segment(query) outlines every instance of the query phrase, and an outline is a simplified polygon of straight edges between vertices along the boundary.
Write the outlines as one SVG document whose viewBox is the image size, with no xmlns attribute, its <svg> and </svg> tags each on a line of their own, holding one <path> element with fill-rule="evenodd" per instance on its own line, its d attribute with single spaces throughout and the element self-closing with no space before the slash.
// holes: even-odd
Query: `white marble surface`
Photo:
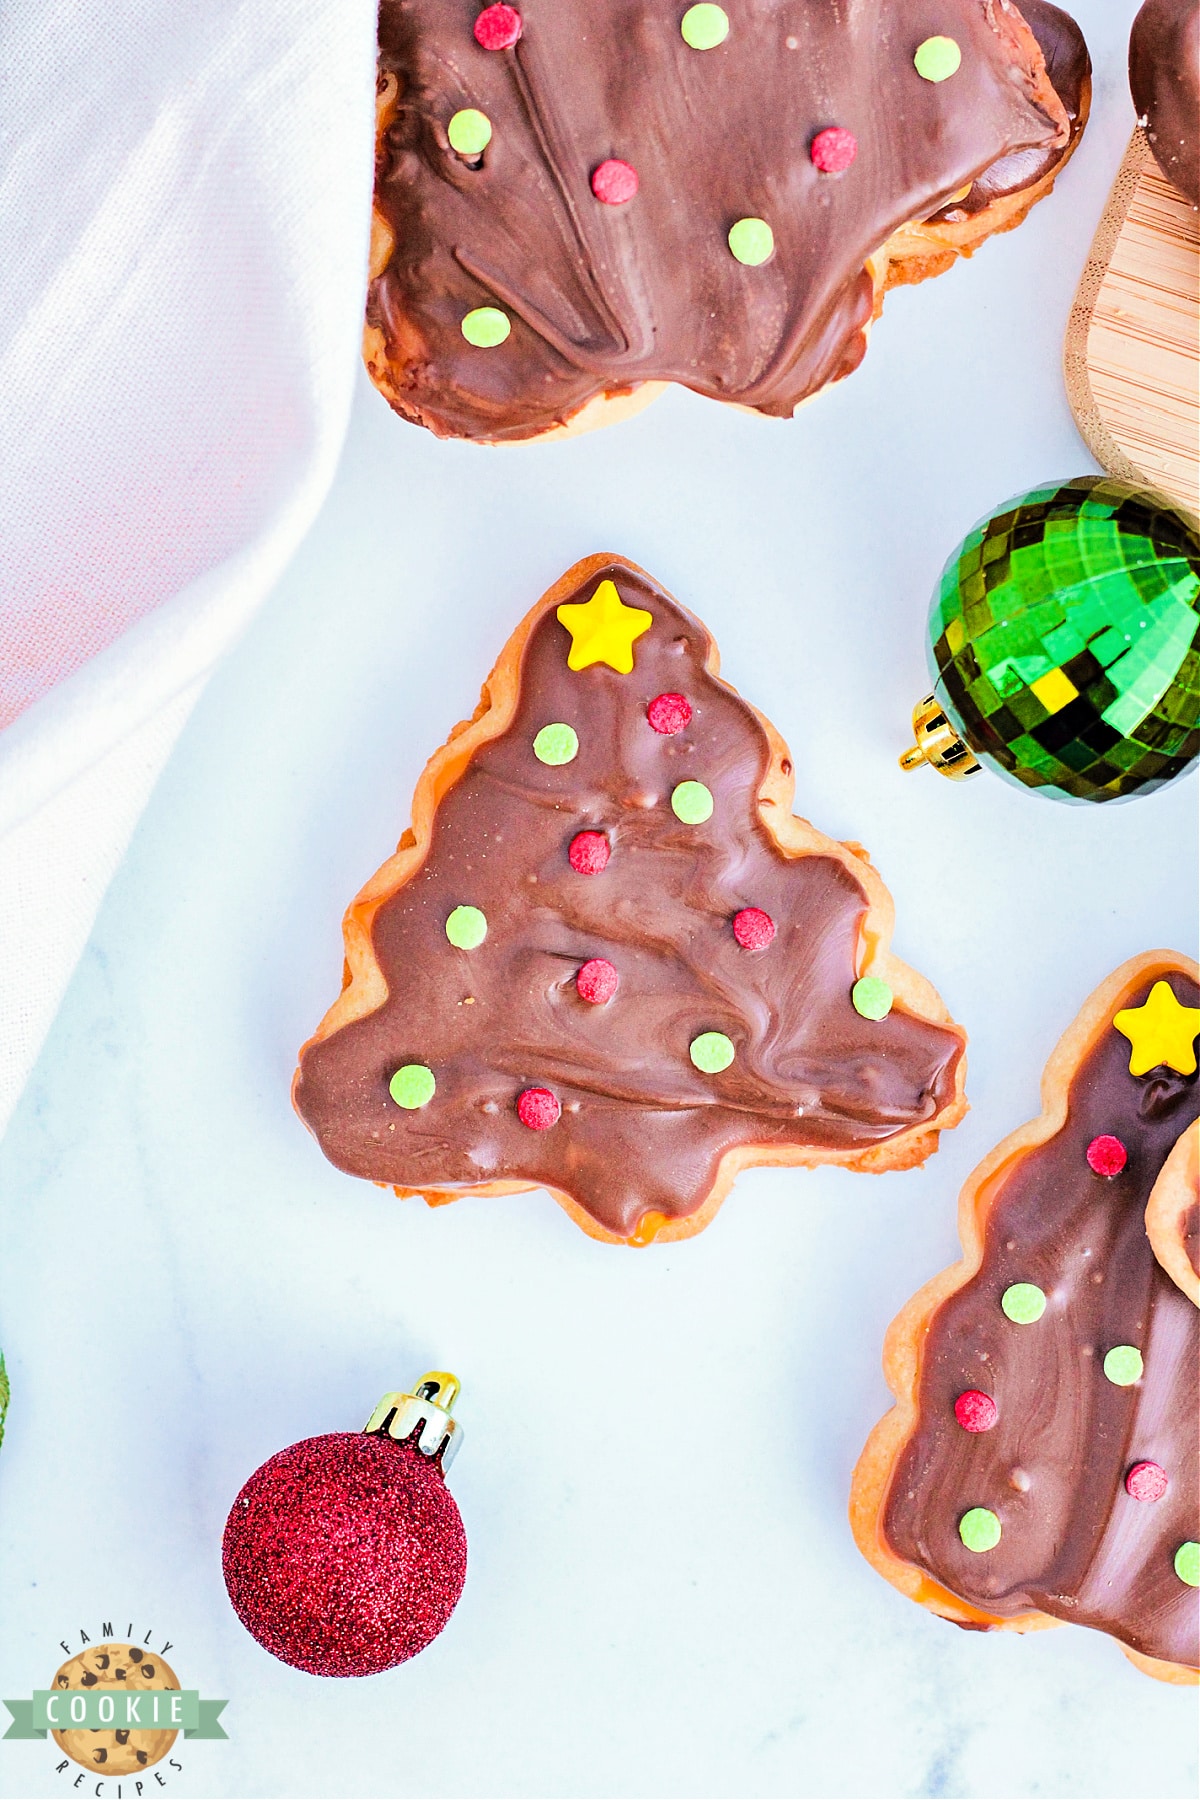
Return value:
<svg viewBox="0 0 1200 1800">
<path fill-rule="evenodd" d="M 739 415 L 676 392 L 629 425 L 561 446 L 497 452 L 442 444 L 395 421 L 364 383 L 337 485 L 310 540 L 257 624 L 211 685 L 152 801 L 0 1156 L 0 1332 L 15 1392 L 0 1468 L 0 1693 L 21 1696 L 53 1674 L 60 1640 L 115 1613 L 171 1637 L 184 1683 L 228 1698 L 228 1745 L 185 1744 L 168 1791 L 182 1795 L 1178 1796 L 1195 1791 L 1195 1695 L 1143 1679 L 1102 1636 L 1068 1628 L 1023 1639 L 960 1633 L 902 1600 L 857 1557 L 844 1516 L 849 1470 L 887 1398 L 878 1365 L 884 1326 L 916 1286 L 955 1255 L 954 1199 L 963 1176 L 998 1138 L 1035 1110 L 1042 1060 L 1086 993 L 1124 957 L 1158 943 L 1191 948 L 1195 909 L 1195 782 L 1125 808 L 1068 810 L 982 778 L 967 788 L 896 770 L 910 704 L 924 689 L 923 614 L 941 560 L 976 518 L 1028 484 L 1091 468 L 1062 397 L 1058 352 L 1073 286 L 1132 119 L 1122 71 L 1129 7 L 1078 0 L 1099 71 L 1094 124 L 1058 192 L 1026 225 L 932 285 L 891 295 L 862 371 L 786 426 Z M 730 677 L 779 725 L 796 757 L 798 807 L 830 832 L 868 843 L 897 900 L 897 949 L 934 980 L 971 1034 L 971 1115 L 924 1171 L 880 1178 L 781 1170 L 750 1173 L 701 1239 L 639 1253 L 594 1245 L 543 1195 L 426 1210 L 327 1167 L 288 1107 L 293 1054 L 338 986 L 341 907 L 400 834 L 419 767 L 463 713 L 513 622 L 568 563 L 602 547 L 641 560 L 713 627 Z M 461 1374 L 466 1447 L 451 1476 L 472 1551 L 464 1599 L 442 1639 L 410 1666 L 366 1682 L 320 1682 L 272 1662 L 239 1628 L 219 1581 L 219 1535 L 229 1500 L 262 1458 L 298 1437 L 359 1424 L 380 1394 L 434 1364 Z M 0 1792 L 73 1792 L 50 1746 L 0 1747 Z"/>
</svg>

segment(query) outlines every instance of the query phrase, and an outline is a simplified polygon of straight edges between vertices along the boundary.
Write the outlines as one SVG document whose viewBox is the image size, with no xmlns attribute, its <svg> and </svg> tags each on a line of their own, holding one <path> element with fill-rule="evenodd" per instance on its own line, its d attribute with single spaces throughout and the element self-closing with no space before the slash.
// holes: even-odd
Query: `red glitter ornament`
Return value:
<svg viewBox="0 0 1200 1800">
<path fill-rule="evenodd" d="M 1154 1461 L 1143 1461 L 1134 1465 L 1127 1474 L 1125 1484 L 1126 1490 L 1135 1500 L 1147 1502 L 1158 1501 L 1166 1492 L 1169 1484 L 1166 1471 Z"/>
<path fill-rule="evenodd" d="M 692 717 L 692 708 L 685 695 L 677 693 L 663 693 L 654 698 L 647 707 L 647 719 L 653 730 L 662 735 L 675 735 L 689 724 Z"/>
<path fill-rule="evenodd" d="M 576 977 L 577 990 L 581 998 L 590 1003 L 600 1005 L 607 1003 L 616 992 L 619 981 L 618 972 L 612 963 L 602 958 L 592 958 L 583 964 Z"/>
<path fill-rule="evenodd" d="M 443 1629 L 460 1597 L 465 1577 L 467 1549 L 461 1516 L 444 1480 L 443 1468 L 461 1433 L 448 1412 L 459 1387 L 453 1376 L 426 1375 L 415 1395 L 388 1394 L 363 1432 L 337 1432 L 301 1441 L 269 1458 L 245 1483 L 226 1521 L 222 1551 L 223 1572 L 231 1603 L 247 1630 L 277 1659 L 314 1675 L 346 1677 L 375 1674 L 405 1661 L 425 1648 Z"/>
<path fill-rule="evenodd" d="M 593 173 L 591 180 L 592 191 L 596 198 L 605 204 L 615 206 L 624 204 L 632 200 L 638 191 L 639 179 L 637 172 L 630 164 L 618 159 L 608 159 L 600 164 Z"/>
<path fill-rule="evenodd" d="M 732 922 L 733 934 L 738 944 L 746 950 L 759 950 L 770 944 L 776 933 L 776 925 L 768 913 L 756 907 L 749 907 L 738 912 Z"/>
<path fill-rule="evenodd" d="M 608 864 L 610 853 L 610 846 L 605 834 L 594 831 L 584 831 L 577 834 L 571 842 L 568 853 L 571 866 L 579 874 L 594 875 L 602 872 Z"/>
<path fill-rule="evenodd" d="M 1087 1147 L 1086 1155 L 1089 1166 L 1098 1175 L 1111 1178 L 1121 1173 L 1127 1163 L 1127 1150 L 1121 1140 L 1111 1134 L 1102 1134 L 1093 1139 Z"/>
<path fill-rule="evenodd" d="M 978 1390 L 969 1390 L 959 1395 L 954 1405 L 955 1416 L 960 1426 L 966 1431 L 972 1433 L 984 1432 L 993 1428 L 998 1418 L 998 1408 L 992 1397 Z"/>
<path fill-rule="evenodd" d="M 561 1112 L 561 1106 L 556 1096 L 548 1089 L 535 1087 L 524 1090 L 517 1100 L 517 1111 L 522 1124 L 533 1130 L 540 1131 L 548 1129 L 558 1122 Z"/>
<path fill-rule="evenodd" d="M 823 173 L 840 173 L 852 165 L 857 153 L 857 142 L 854 134 L 845 128 L 834 126 L 824 129 L 815 135 L 810 148 L 811 161 Z"/>
<path fill-rule="evenodd" d="M 502 51 L 513 47 L 521 37 L 523 27 L 520 13 L 514 7 L 499 3 L 487 6 L 476 18 L 473 29 L 476 41 L 483 49 L 491 51 Z"/>
</svg>

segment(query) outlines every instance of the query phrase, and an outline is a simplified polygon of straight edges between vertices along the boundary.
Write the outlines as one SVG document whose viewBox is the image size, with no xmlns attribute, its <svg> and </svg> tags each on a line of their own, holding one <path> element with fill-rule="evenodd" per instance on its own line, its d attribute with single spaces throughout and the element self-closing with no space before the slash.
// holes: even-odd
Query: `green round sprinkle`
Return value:
<svg viewBox="0 0 1200 1800">
<path fill-rule="evenodd" d="M 710 790 L 700 782 L 689 780 L 678 784 L 672 792 L 671 801 L 672 809 L 681 822 L 689 824 L 701 824 L 709 819 L 714 809 L 714 801 Z"/>
<path fill-rule="evenodd" d="M 1174 1558 L 1174 1569 L 1180 1580 L 1190 1587 L 1200 1587 L 1200 1543 L 1193 1541 L 1187 1541 L 1179 1546 Z"/>
<path fill-rule="evenodd" d="M 965 1547 L 974 1552 L 981 1553 L 994 1548 L 1001 1538 L 1001 1524 L 995 1513 L 986 1508 L 976 1507 L 966 1512 L 959 1523 L 959 1535 Z"/>
<path fill-rule="evenodd" d="M 1115 1385 L 1124 1387 L 1136 1383 L 1143 1375 L 1144 1367 L 1142 1355 L 1135 1346 L 1123 1345 L 1111 1348 L 1106 1354 L 1103 1361 L 1103 1372 L 1107 1379 Z"/>
<path fill-rule="evenodd" d="M 1008 1287 L 1001 1298 L 1002 1310 L 1011 1321 L 1021 1324 L 1030 1324 L 1040 1319 L 1046 1307 L 1046 1295 L 1037 1285 L 1028 1283 L 1017 1283 Z"/>
<path fill-rule="evenodd" d="M 542 763 L 552 766 L 562 765 L 571 762 L 577 754 L 579 746 L 578 736 L 573 728 L 568 724 L 557 722 L 542 727 L 535 737 L 533 744 L 534 754 Z"/>
<path fill-rule="evenodd" d="M 466 341 L 476 347 L 489 348 L 502 344 L 510 335 L 511 323 L 507 315 L 497 307 L 485 306 L 468 311 L 461 323 L 461 332 Z"/>
<path fill-rule="evenodd" d="M 736 260 L 743 265 L 754 267 L 764 264 L 771 256 L 774 250 L 774 239 L 772 229 L 768 223 L 760 218 L 748 217 L 737 220 L 728 233 L 728 245 Z"/>
<path fill-rule="evenodd" d="M 704 1073 L 713 1074 L 719 1073 L 731 1065 L 735 1057 L 735 1048 L 731 1040 L 723 1033 L 712 1031 L 697 1036 L 690 1044 L 689 1052 L 692 1063 Z"/>
<path fill-rule="evenodd" d="M 447 134 L 451 147 L 462 157 L 474 157 L 483 153 L 492 138 L 493 130 L 491 122 L 486 114 L 476 108 L 466 108 L 455 112 L 448 123 Z"/>
<path fill-rule="evenodd" d="M 488 928 L 486 916 L 480 909 L 470 905 L 460 905 L 451 912 L 446 921 L 445 930 L 447 938 L 454 947 L 470 951 L 479 946 L 485 939 Z"/>
<path fill-rule="evenodd" d="M 851 998 L 855 1011 L 865 1018 L 878 1021 L 887 1016 L 891 1010 L 894 996 L 890 986 L 879 977 L 865 976 L 856 981 L 851 993 Z"/>
<path fill-rule="evenodd" d="M 417 1110 L 427 1105 L 434 1095 L 436 1085 L 433 1073 L 426 1065 L 410 1064 L 401 1067 L 391 1077 L 388 1089 L 395 1104 L 406 1110 Z"/>
<path fill-rule="evenodd" d="M 922 78 L 932 83 L 939 83 L 954 75 L 960 66 L 962 58 L 960 48 L 956 41 L 949 37 L 940 35 L 928 38 L 920 44 L 914 55 L 914 63 L 918 73 Z"/>
<path fill-rule="evenodd" d="M 728 16 L 721 6 L 704 2 L 692 5 L 684 14 L 680 27 L 682 37 L 689 47 L 701 51 L 713 49 L 722 43 L 728 35 L 730 29 Z"/>
</svg>

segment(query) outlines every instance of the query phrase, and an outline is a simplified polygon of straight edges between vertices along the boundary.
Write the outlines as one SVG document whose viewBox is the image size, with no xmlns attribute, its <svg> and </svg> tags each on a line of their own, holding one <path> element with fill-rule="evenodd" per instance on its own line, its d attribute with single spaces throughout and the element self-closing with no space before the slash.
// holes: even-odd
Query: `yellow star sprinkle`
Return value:
<svg viewBox="0 0 1200 1800">
<path fill-rule="evenodd" d="M 587 603 L 564 604 L 557 607 L 557 617 L 572 636 L 572 645 L 568 657 L 568 668 L 579 671 L 595 663 L 605 663 L 621 674 L 631 673 L 634 667 L 633 642 L 651 627 L 654 618 L 650 612 L 624 605 L 611 578 L 600 582 L 591 599 Z"/>
<path fill-rule="evenodd" d="M 1194 1044 L 1200 1029 L 1200 1008 L 1187 1007 L 1180 1003 L 1167 981 L 1160 980 L 1155 983 L 1143 1007 L 1119 1011 L 1112 1020 L 1115 1029 L 1128 1038 L 1132 1047 L 1129 1067 L 1131 1075 L 1140 1076 L 1164 1064 L 1184 1075 L 1192 1074 L 1198 1067 Z"/>
</svg>

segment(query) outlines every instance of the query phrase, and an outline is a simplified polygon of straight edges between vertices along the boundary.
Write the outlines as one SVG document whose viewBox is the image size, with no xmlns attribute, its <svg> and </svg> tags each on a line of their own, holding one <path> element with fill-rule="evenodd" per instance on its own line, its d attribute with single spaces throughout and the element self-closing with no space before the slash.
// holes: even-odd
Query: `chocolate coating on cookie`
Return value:
<svg viewBox="0 0 1200 1800">
<path fill-rule="evenodd" d="M 992 1180 L 1002 1183 L 988 1213 L 982 1266 L 934 1312 L 922 1350 L 916 1425 L 896 1465 L 882 1516 L 884 1538 L 893 1551 L 972 1606 L 1001 1619 L 1035 1611 L 1105 1631 L 1143 1655 L 1192 1668 L 1200 1662 L 1198 1594 L 1175 1573 L 1177 1547 L 1200 1537 L 1198 1466 L 1200 1314 L 1155 1259 L 1143 1222 L 1148 1195 L 1174 1143 L 1200 1112 L 1197 1077 L 1162 1065 L 1137 1078 L 1130 1073 L 1130 1042 L 1110 1026 L 1093 1042 L 1071 1080 L 1066 1121 L 1056 1136 L 1020 1154 Z M 1139 1008 L 1159 979 L 1187 1006 L 1197 1005 L 1197 984 L 1173 967 L 1141 977 L 1119 1005 Z M 955 1399 L 976 1388 L 993 1398 L 999 1413 L 993 1429 L 974 1434 L 959 1427 Z M 976 1506 L 994 1513 L 1002 1529 L 998 1544 L 978 1554 L 959 1536 L 961 1519 Z M 1143 1462 L 1156 1463 L 1167 1476 L 1166 1493 L 1148 1503 L 1125 1489 L 1130 1469 Z M 1114 1177 L 1094 1172 L 1087 1149 L 1108 1136 L 1120 1140 L 1128 1159 Z M 1122 1386 L 1108 1353 L 1124 1346 L 1142 1353 L 1141 1378 Z M 1001 1302 L 1016 1284 L 1030 1284 L 1045 1295 L 1044 1311 Z"/>
<path fill-rule="evenodd" d="M 1132 28 L 1129 49 L 1129 81 L 1135 108 L 1145 124 L 1148 141 L 1164 176 L 1178 188 L 1194 206 L 1200 205 L 1200 4 L 1195 0 L 1145 0 Z"/>
<path fill-rule="evenodd" d="M 723 43 L 700 52 L 679 31 L 685 6 L 668 0 L 522 0 L 520 38 L 504 51 L 484 50 L 474 37 L 475 0 L 382 0 L 379 28 L 381 77 L 399 90 L 377 163 L 376 207 L 395 239 L 370 289 L 367 324 L 382 336 L 391 403 L 440 434 L 499 440 L 532 437 L 562 424 L 593 398 L 661 380 L 781 416 L 861 360 L 875 292 L 865 261 L 905 222 L 926 218 L 1001 159 L 1026 150 L 1062 155 L 1070 129 L 1033 36 L 1010 0 L 739 0 Z M 815 167 L 809 146 L 830 125 L 850 130 L 858 142 L 853 165 L 832 176 Z M 949 79 L 922 80 L 913 55 L 929 36 L 951 36 L 963 59 Z M 615 159 L 637 172 L 637 194 L 625 204 L 603 204 L 590 185 L 596 168 Z M 765 261 L 748 266 L 730 251 L 729 231 L 741 220 L 767 222 L 774 244 Z M 466 158 L 452 147 L 448 122 L 468 110 L 491 125 L 486 147 Z M 495 307 L 511 329 L 486 347 L 464 338 L 464 318 Z"/>
<path fill-rule="evenodd" d="M 697 1212 L 715 1187 L 722 1157 L 739 1146 L 811 1148 L 815 1156 L 880 1148 L 910 1128 L 933 1123 L 955 1099 L 962 1034 L 894 1005 L 885 1017 L 861 1017 L 852 1001 L 869 898 L 842 860 L 817 853 L 785 856 L 763 822 L 757 797 L 771 765 L 771 745 L 754 711 L 707 668 L 714 648 L 703 626 L 648 579 L 616 563 L 593 572 L 562 605 L 584 604 L 610 576 L 623 603 L 653 618 L 636 639 L 630 673 L 600 662 L 569 670 L 572 639 L 552 608 L 536 620 L 521 656 L 516 711 L 502 734 L 480 744 L 437 808 L 425 862 L 375 913 L 371 942 L 388 990 L 384 1004 L 305 1048 L 295 1092 L 296 1106 L 332 1161 L 349 1172 L 415 1191 L 457 1190 L 502 1180 L 549 1187 L 569 1197 L 610 1233 L 628 1238 L 648 1211 L 673 1219 Z M 392 1072 L 416 1064 L 431 1070 L 437 1087 L 429 1103 L 407 1111 L 388 1096 Z M 579 747 L 569 761 L 546 764 L 531 747 L 548 721 L 572 726 Z M 464 904 L 486 916 L 487 936 L 465 952 L 447 943 L 446 918 Z M 595 958 L 609 963 L 619 979 L 601 1005 L 581 994 L 576 977 Z M 768 915 L 775 931 L 758 949 L 741 946 L 732 921 L 751 906 Z M 687 721 L 664 733 L 647 715 L 658 696 L 687 700 Z M 532 1130 L 517 1107 L 528 1089 L 558 1102 Z M 579 836 L 606 856 L 571 855 Z"/>
<path fill-rule="evenodd" d="M 1020 12 L 1037 39 L 1051 84 L 1063 105 L 1070 125 L 1070 138 L 1065 148 L 1052 145 L 1023 148 L 997 160 L 974 181 L 968 194 L 933 215 L 935 219 L 956 220 L 977 214 L 992 202 L 1026 190 L 1049 175 L 1067 156 L 1083 128 L 1090 100 L 1091 62 L 1083 35 L 1073 18 L 1047 0 L 1021 0 Z"/>
</svg>

